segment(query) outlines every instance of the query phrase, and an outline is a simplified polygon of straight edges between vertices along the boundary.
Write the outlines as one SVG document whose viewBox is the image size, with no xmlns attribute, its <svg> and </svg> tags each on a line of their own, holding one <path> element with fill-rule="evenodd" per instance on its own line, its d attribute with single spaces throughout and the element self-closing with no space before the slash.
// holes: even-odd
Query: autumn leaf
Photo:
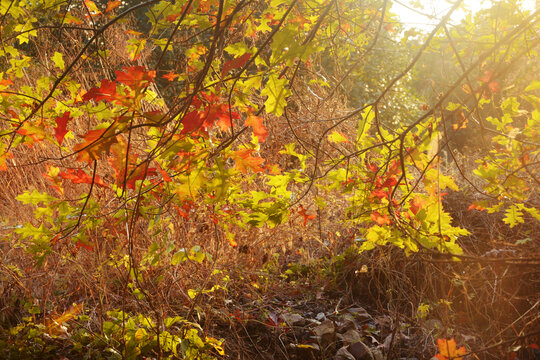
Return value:
<svg viewBox="0 0 540 360">
<path fill-rule="evenodd" d="M 312 220 L 316 218 L 316 214 L 308 215 L 305 208 L 301 205 L 300 206 L 300 210 L 298 210 L 298 214 L 302 216 L 304 221 L 303 222 L 303 226 L 306 226 L 308 221 Z"/>
<path fill-rule="evenodd" d="M 67 127 L 67 123 L 72 119 L 70 116 L 70 112 L 64 112 L 64 113 L 61 117 L 57 117 L 55 120 L 57 126 L 54 128 L 55 132 L 55 136 L 59 144 L 62 145 L 63 140 L 67 132 L 68 132 Z"/>
<path fill-rule="evenodd" d="M 391 220 L 389 219 L 387 215 L 381 215 L 378 211 L 374 211 L 371 215 L 371 219 L 381 226 L 386 224 L 390 225 L 391 224 Z"/>
<path fill-rule="evenodd" d="M 342 143 L 350 141 L 341 133 L 334 130 L 328 137 L 328 139 L 330 142 L 337 143 Z"/>
<path fill-rule="evenodd" d="M 188 113 L 183 117 L 182 122 L 183 128 L 181 132 L 182 134 L 191 133 L 201 128 L 203 123 L 204 123 L 204 119 L 203 114 L 202 114 L 198 111 L 193 111 Z"/>
<path fill-rule="evenodd" d="M 255 150 L 253 149 L 243 149 L 232 152 L 231 157 L 235 160 L 236 169 L 243 173 L 247 173 L 248 169 L 250 169 L 254 172 L 262 172 L 264 169 L 260 166 L 265 160 L 259 157 L 255 157 L 251 155 Z"/>
<path fill-rule="evenodd" d="M 468 211 L 475 209 L 481 211 L 486 210 L 487 204 L 487 202 L 480 201 L 472 203 L 468 208 Z"/>
<path fill-rule="evenodd" d="M 371 192 L 371 194 L 372 196 L 377 198 L 379 199 L 388 198 L 389 196 L 389 195 L 388 191 L 384 191 L 383 189 L 378 189 Z"/>
<path fill-rule="evenodd" d="M 390 188 L 394 187 L 398 183 L 396 178 L 394 177 L 390 177 L 385 180 L 381 187 L 385 187 Z"/>
<path fill-rule="evenodd" d="M 102 13 L 94 2 L 90 0 L 85 0 L 84 3 L 89 13 L 89 15 L 86 15 L 87 18 L 91 16 L 97 16 L 102 15 Z"/>
<path fill-rule="evenodd" d="M 418 195 L 417 194 L 414 198 L 409 201 L 410 208 L 411 212 L 415 215 L 424 207 L 426 203 L 424 199 L 423 199 Z"/>
<path fill-rule="evenodd" d="M 52 317 L 45 319 L 45 324 L 47 331 L 48 335 L 60 335 L 62 332 L 62 328 L 63 324 L 75 318 L 81 312 L 83 308 L 83 304 L 81 303 L 73 306 L 59 316 Z"/>
<path fill-rule="evenodd" d="M 172 72 L 170 72 L 166 74 L 162 75 L 162 79 L 163 78 L 171 82 L 175 80 L 179 75 L 171 71 Z"/>
<path fill-rule="evenodd" d="M 117 0 L 110 0 L 107 5 L 105 12 L 106 14 L 110 12 L 121 5 L 122 3 L 121 1 Z"/>
<path fill-rule="evenodd" d="M 91 252 L 93 252 L 93 248 L 90 243 L 84 242 L 86 241 L 79 240 L 76 246 L 76 250 L 83 248 Z"/>
<path fill-rule="evenodd" d="M 119 98 L 116 90 L 116 86 L 117 86 L 116 82 L 105 79 L 102 79 L 101 83 L 99 88 L 92 88 L 82 97 L 83 101 L 88 101 L 93 100 L 97 102 L 101 100 L 105 100 L 109 102 Z"/>
<path fill-rule="evenodd" d="M 153 81 L 156 75 L 156 71 L 154 70 L 147 71 L 143 66 L 133 66 L 131 67 L 124 67 L 123 70 L 125 71 L 116 71 L 117 81 L 124 84 L 129 86 L 133 89 L 138 89 L 148 85 Z"/>
<path fill-rule="evenodd" d="M 254 115 L 250 115 L 246 118 L 245 125 L 246 126 L 251 126 L 253 129 L 253 133 L 257 138 L 259 142 L 265 142 L 266 139 L 268 135 L 267 128 L 264 126 L 262 118 Z"/>
<path fill-rule="evenodd" d="M 94 181 L 91 175 L 87 174 L 84 170 L 80 169 L 75 169 L 69 168 L 71 169 L 67 169 L 67 172 L 61 172 L 57 175 L 65 180 L 69 180 L 75 184 L 92 184 L 92 182 L 99 186 L 103 187 L 108 188 L 108 187 L 100 177 L 96 175 Z"/>
<path fill-rule="evenodd" d="M 107 129 L 100 129 L 96 130 L 90 130 L 83 136 L 84 142 L 77 144 L 73 147 L 73 151 L 77 152 L 77 160 L 86 162 L 90 163 L 91 162 L 98 159 L 102 152 L 108 152 L 112 144 L 117 142 L 116 136 L 106 137 Z"/>
<path fill-rule="evenodd" d="M 176 14 L 172 14 L 165 17 L 166 21 L 171 22 L 177 21 L 175 20 L 182 14 L 180 13 L 174 13 Z"/>
<path fill-rule="evenodd" d="M 437 342 L 439 352 L 436 356 L 437 359 L 442 360 L 461 360 L 463 355 L 467 354 L 467 350 L 463 347 L 456 349 L 456 343 L 453 338 L 449 340 L 443 339 L 438 339 Z"/>
<path fill-rule="evenodd" d="M 229 71 L 240 68 L 246 64 L 249 60 L 251 58 L 251 54 L 250 53 L 246 53 L 242 55 L 231 60 L 225 62 L 222 69 L 222 77 L 228 73 Z"/>
</svg>

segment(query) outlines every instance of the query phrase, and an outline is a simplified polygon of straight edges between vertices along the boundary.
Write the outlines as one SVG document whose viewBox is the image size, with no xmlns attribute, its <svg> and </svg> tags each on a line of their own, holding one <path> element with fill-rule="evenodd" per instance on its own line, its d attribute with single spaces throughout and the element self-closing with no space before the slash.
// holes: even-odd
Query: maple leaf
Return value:
<svg viewBox="0 0 540 360">
<path fill-rule="evenodd" d="M 231 60 L 225 62 L 222 69 L 222 77 L 227 74 L 230 70 L 241 68 L 243 66 L 248 62 L 251 57 L 251 53 L 246 53 L 242 55 Z"/>
<path fill-rule="evenodd" d="M 172 72 L 170 72 L 166 74 L 162 75 L 162 79 L 163 78 L 171 82 L 175 80 L 179 75 L 171 71 Z"/>
<path fill-rule="evenodd" d="M 68 132 L 67 127 L 67 123 L 72 119 L 70 116 L 70 112 L 64 112 L 64 114 L 60 117 L 56 117 L 55 121 L 57 125 L 54 129 L 55 131 L 55 136 L 59 144 L 62 145 L 63 140 L 67 132 Z"/>
<path fill-rule="evenodd" d="M 246 126 L 251 126 L 253 129 L 253 133 L 257 138 L 259 142 L 265 142 L 266 139 L 268 135 L 267 128 L 264 126 L 262 118 L 254 115 L 250 115 L 246 118 L 245 125 Z"/>
<path fill-rule="evenodd" d="M 70 181 L 75 184 L 82 184 L 80 183 L 91 184 L 93 182 L 97 185 L 102 187 L 109 188 L 100 177 L 96 175 L 94 182 L 92 176 L 87 174 L 84 170 L 80 169 L 75 169 L 69 168 L 71 169 L 67 169 L 67 172 L 61 172 L 57 175 L 62 178 Z"/>
<path fill-rule="evenodd" d="M 456 349 L 456 343 L 453 337 L 452 339 L 448 340 L 444 339 L 438 339 L 437 342 L 439 352 L 436 356 L 437 359 L 442 360 L 461 360 L 463 355 L 467 354 L 467 350 L 463 347 Z"/>
<path fill-rule="evenodd" d="M 375 211 L 371 213 L 371 219 L 381 226 L 386 224 L 390 225 L 391 224 L 391 220 L 389 219 L 387 215 L 382 215 L 377 211 Z"/>
<path fill-rule="evenodd" d="M 235 160 L 236 169 L 243 173 L 247 173 L 247 170 L 250 169 L 254 172 L 262 172 L 264 169 L 260 166 L 265 160 L 259 157 L 255 157 L 251 155 L 255 150 L 253 149 L 243 149 L 232 152 L 231 157 Z"/>
<path fill-rule="evenodd" d="M 118 7 L 122 4 L 122 2 L 118 0 L 112 0 L 108 2 L 105 12 L 106 14 Z"/>
<path fill-rule="evenodd" d="M 133 89 L 138 89 L 142 87 L 146 86 L 151 83 L 154 79 L 156 75 L 156 70 L 147 71 L 143 66 L 133 66 L 131 67 L 124 67 L 123 70 L 125 71 L 116 71 L 117 81 L 124 84 L 129 86 Z"/>
<path fill-rule="evenodd" d="M 101 83 L 99 88 L 92 88 L 82 97 L 83 101 L 87 101 L 92 100 L 96 101 L 105 100 L 109 102 L 118 99 L 118 95 L 116 89 L 116 82 L 105 79 L 102 79 Z"/>
</svg>

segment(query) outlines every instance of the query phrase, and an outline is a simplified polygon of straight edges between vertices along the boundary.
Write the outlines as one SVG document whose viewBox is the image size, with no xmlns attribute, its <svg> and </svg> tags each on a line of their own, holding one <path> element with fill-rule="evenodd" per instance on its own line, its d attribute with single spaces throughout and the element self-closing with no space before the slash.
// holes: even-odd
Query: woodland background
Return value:
<svg viewBox="0 0 540 360">
<path fill-rule="evenodd" d="M 539 14 L 514 1 L 498 1 L 472 15 L 460 1 L 447 4 L 431 33 L 404 26 L 391 10 L 392 0 L 194 0 L 160 1 L 0 0 L 0 357 L 7 359 L 176 359 L 429 359 L 538 359 L 540 340 L 540 195 L 540 147 Z M 461 9 L 468 15 L 456 21 L 453 17 Z"/>
</svg>

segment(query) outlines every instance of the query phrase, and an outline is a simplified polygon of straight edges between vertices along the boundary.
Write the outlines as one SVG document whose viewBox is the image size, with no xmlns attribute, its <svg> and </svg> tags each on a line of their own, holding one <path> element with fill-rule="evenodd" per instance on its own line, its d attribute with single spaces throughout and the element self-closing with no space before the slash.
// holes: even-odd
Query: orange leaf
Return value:
<svg viewBox="0 0 540 360">
<path fill-rule="evenodd" d="M 266 138 L 268 135 L 267 128 L 264 126 L 262 118 L 254 115 L 250 115 L 246 118 L 245 125 L 248 126 L 252 126 L 254 135 L 258 138 L 259 142 L 264 142 Z"/>
<path fill-rule="evenodd" d="M 106 8 L 105 13 L 108 13 L 118 7 L 122 4 L 122 2 L 118 0 L 112 0 L 110 1 L 109 1 Z"/>
<path fill-rule="evenodd" d="M 308 215 L 306 212 L 305 208 L 301 205 L 300 204 L 300 209 L 298 212 L 298 214 L 302 216 L 304 220 L 303 225 L 306 226 L 308 220 L 312 220 L 316 218 L 316 215 L 312 214 L 313 215 Z"/>
<path fill-rule="evenodd" d="M 389 219 L 387 215 L 381 215 L 379 212 L 375 211 L 371 213 L 371 219 L 381 226 L 386 224 L 390 225 L 391 224 L 391 220 Z"/>
<path fill-rule="evenodd" d="M 162 75 L 162 79 L 163 78 L 171 82 L 172 81 L 174 81 L 179 75 L 171 71 L 172 72 L 170 72 L 166 74 Z"/>
<path fill-rule="evenodd" d="M 456 349 L 456 343 L 453 337 L 452 339 L 448 340 L 444 339 L 438 339 L 437 342 L 439 353 L 435 356 L 440 360 L 461 360 L 463 355 L 467 354 L 467 350 L 463 347 Z"/>
<path fill-rule="evenodd" d="M 264 169 L 260 166 L 265 160 L 259 157 L 255 157 L 251 155 L 255 150 L 253 149 L 243 149 L 232 152 L 231 157 L 235 160 L 236 169 L 243 173 L 247 173 L 247 170 L 250 169 L 254 172 L 262 172 Z"/>
<path fill-rule="evenodd" d="M 417 194 L 414 198 L 409 201 L 410 207 L 411 212 L 415 215 L 424 207 L 426 203 L 424 199 L 423 199 L 418 195 Z"/>
</svg>

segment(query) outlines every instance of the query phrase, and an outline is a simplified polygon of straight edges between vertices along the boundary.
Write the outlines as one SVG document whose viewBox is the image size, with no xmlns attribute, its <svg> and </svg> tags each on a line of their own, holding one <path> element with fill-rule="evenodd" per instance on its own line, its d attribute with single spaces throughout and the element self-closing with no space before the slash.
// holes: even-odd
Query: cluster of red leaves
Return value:
<svg viewBox="0 0 540 360">
<path fill-rule="evenodd" d="M 156 75 L 154 70 L 147 71 L 143 66 L 133 66 L 131 67 L 124 67 L 123 71 L 115 71 L 117 81 L 128 86 L 137 93 L 139 92 L 153 82 Z M 125 95 L 117 93 L 117 82 L 105 79 L 103 79 L 99 88 L 91 88 L 87 93 L 83 95 L 83 101 L 88 101 L 92 100 L 96 101 L 104 100 L 108 102 L 115 102 L 118 104 L 129 104 L 129 100 L 133 97 L 129 94 Z"/>
</svg>

